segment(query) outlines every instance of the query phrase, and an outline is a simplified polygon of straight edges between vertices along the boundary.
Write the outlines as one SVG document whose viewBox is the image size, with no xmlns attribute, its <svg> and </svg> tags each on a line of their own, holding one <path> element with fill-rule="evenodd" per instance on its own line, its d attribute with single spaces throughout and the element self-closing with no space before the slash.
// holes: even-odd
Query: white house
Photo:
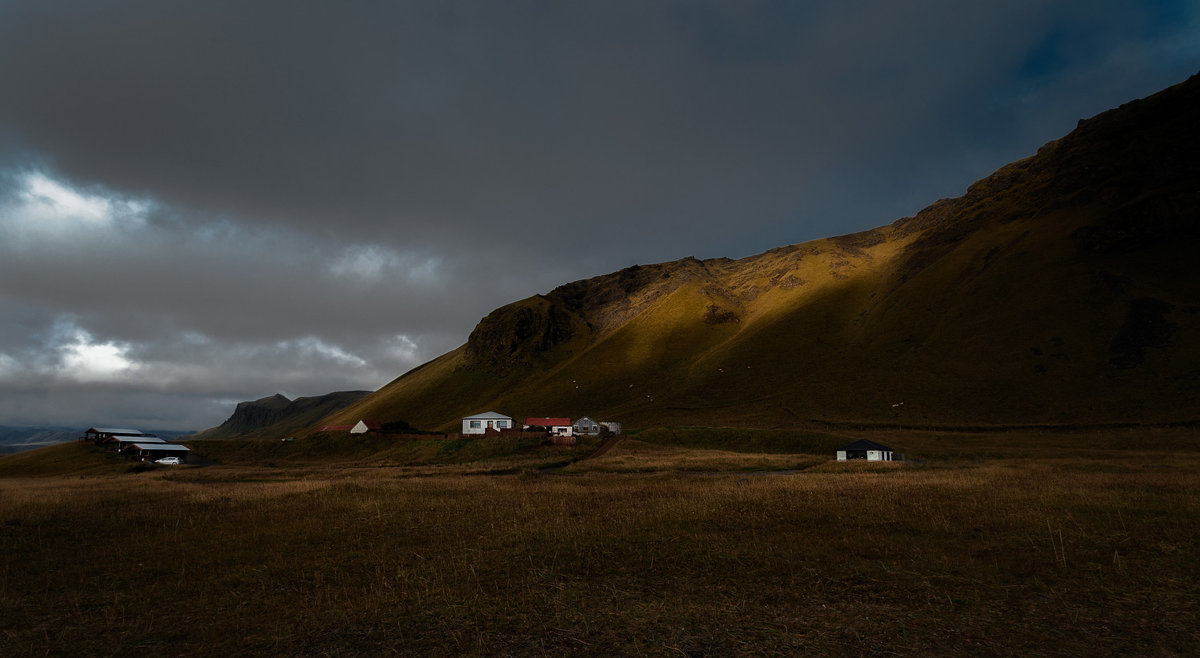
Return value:
<svg viewBox="0 0 1200 658">
<path fill-rule="evenodd" d="M 889 447 L 864 439 L 853 442 L 836 450 L 836 457 L 838 461 L 861 459 L 869 461 L 893 461 L 893 450 Z"/>
<path fill-rule="evenodd" d="M 512 418 L 498 413 L 492 411 L 462 418 L 462 434 L 484 434 L 490 430 L 498 431 L 503 430 L 512 429 L 514 426 Z"/>
</svg>

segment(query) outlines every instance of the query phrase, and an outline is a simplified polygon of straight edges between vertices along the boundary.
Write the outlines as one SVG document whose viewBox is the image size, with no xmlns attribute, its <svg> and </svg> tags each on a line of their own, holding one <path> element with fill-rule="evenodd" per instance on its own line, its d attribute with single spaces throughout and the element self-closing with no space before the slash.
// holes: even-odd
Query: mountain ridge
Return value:
<svg viewBox="0 0 1200 658">
<path fill-rule="evenodd" d="M 419 426 L 451 429 L 459 416 L 488 408 L 515 415 L 548 413 L 613 417 L 641 425 L 702 423 L 775 427 L 798 423 L 1055 424 L 1188 421 L 1200 418 L 1197 402 L 1200 329 L 1195 248 L 1200 232 L 1200 144 L 1192 117 L 1200 115 L 1200 78 L 1196 76 L 1161 92 L 1080 121 L 1076 130 L 969 186 L 963 196 L 936 201 L 917 213 L 876 229 L 772 249 L 743 259 L 680 260 L 634 267 L 574 282 L 502 307 L 482 319 L 465 345 L 413 370 L 327 420 L 403 417 Z"/>
<path fill-rule="evenodd" d="M 186 440 L 201 440 L 243 438 L 279 438 L 313 429 L 320 419 L 341 409 L 368 395 L 371 391 L 340 391 L 318 396 L 300 397 L 292 400 L 279 393 L 256 400 L 238 403 L 232 415 L 219 426 L 188 436 Z"/>
<path fill-rule="evenodd" d="M 480 321 L 465 343 L 321 420 L 321 425 L 404 419 L 423 429 L 453 430 L 462 415 L 489 409 L 513 415 L 606 416 L 633 426 L 692 424 L 768 427 L 833 424 L 953 426 L 1167 424 L 1200 420 L 1200 277 L 1194 257 L 1200 232 L 1200 137 L 1192 124 L 1200 112 L 1200 76 L 1080 122 L 1075 130 L 969 186 L 962 196 L 935 201 L 914 215 L 868 231 L 784 246 L 740 259 L 684 259 L 633 267 L 569 283 L 498 308 Z"/>
</svg>

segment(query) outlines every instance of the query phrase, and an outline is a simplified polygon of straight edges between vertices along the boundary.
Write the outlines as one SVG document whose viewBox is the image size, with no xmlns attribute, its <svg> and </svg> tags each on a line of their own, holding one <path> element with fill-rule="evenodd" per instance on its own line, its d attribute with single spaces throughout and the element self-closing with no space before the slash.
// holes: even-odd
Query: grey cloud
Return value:
<svg viewBox="0 0 1200 658">
<path fill-rule="evenodd" d="M 210 399 L 255 398 L 287 385 L 295 395 L 371 386 L 462 342 L 477 319 L 503 303 L 623 266 L 685 257 L 742 256 L 779 245 L 883 225 L 965 185 L 1070 129 L 1077 119 L 1181 80 L 1198 57 L 1195 3 L 1020 1 L 985 5 L 950 2 L 414 2 L 408 3 L 75 1 L 0 4 L 0 326 L 0 365 L 20 362 L 26 373 L 0 400 L 0 423 L 32 416 L 39 400 L 89 400 L 74 409 L 129 409 L 153 402 L 165 416 L 193 419 Z M 148 379 L 78 388 L 47 374 L 56 355 L 44 339 L 65 317 L 102 343 L 124 344 Z M 137 215 L 109 225 L 31 229 L 14 219 L 28 173 L 38 172 Z M 309 338 L 359 357 L 364 367 L 304 349 Z M 397 335 L 414 342 L 397 352 Z"/>
</svg>

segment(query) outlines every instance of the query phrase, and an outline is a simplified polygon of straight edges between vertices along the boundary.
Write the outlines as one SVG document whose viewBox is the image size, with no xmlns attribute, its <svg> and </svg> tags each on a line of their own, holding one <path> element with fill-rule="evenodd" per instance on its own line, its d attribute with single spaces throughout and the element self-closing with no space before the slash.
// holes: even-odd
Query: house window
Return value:
<svg viewBox="0 0 1200 658">
<path fill-rule="evenodd" d="M 482 421 L 477 420 L 468 421 L 470 422 L 470 428 L 474 429 L 478 429 L 482 427 L 481 422 Z"/>
<path fill-rule="evenodd" d="M 504 428 L 508 427 L 507 421 L 503 420 L 498 420 L 500 421 L 496 421 L 496 427 L 497 429 Z"/>
</svg>

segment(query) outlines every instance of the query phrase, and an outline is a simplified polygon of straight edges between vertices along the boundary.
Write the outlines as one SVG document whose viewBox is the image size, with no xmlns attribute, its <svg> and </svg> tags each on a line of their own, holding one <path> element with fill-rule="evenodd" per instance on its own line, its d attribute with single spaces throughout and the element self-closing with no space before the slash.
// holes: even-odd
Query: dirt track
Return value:
<svg viewBox="0 0 1200 658">
<path fill-rule="evenodd" d="M 579 461 L 583 461 L 600 457 L 607 453 L 624 438 L 621 436 L 614 436 L 605 439 L 597 448 L 594 452 L 580 459 Z"/>
</svg>

